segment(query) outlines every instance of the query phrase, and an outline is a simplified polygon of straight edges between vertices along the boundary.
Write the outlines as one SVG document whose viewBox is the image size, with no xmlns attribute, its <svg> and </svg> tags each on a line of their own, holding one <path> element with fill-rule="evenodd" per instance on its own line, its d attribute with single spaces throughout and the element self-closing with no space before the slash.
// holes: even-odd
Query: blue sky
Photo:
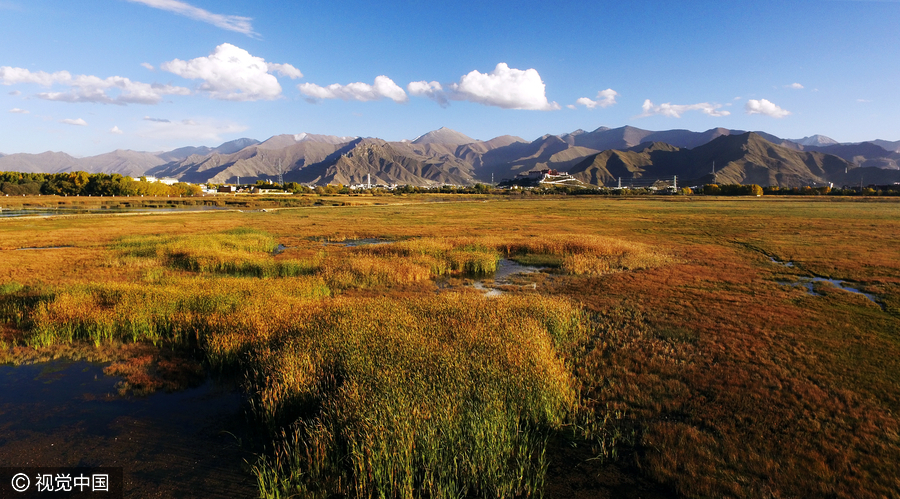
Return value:
<svg viewBox="0 0 900 499">
<path fill-rule="evenodd" d="M 243 136 L 263 140 L 275 134 L 303 132 L 402 140 L 445 126 L 483 140 L 510 133 L 531 140 L 543 134 L 629 125 L 650 130 L 727 128 L 766 131 L 787 139 L 822 134 L 843 142 L 900 138 L 900 1 L 755 1 L 607 2 L 453 1 L 335 2 L 218 0 L 0 0 L 0 153 L 60 151 L 83 157 L 119 149 L 159 151 L 190 145 L 214 145 Z"/>
</svg>

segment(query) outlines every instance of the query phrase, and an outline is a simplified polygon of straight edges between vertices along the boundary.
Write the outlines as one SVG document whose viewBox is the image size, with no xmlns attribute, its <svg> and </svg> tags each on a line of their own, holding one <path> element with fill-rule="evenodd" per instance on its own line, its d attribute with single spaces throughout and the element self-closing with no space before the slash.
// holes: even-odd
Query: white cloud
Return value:
<svg viewBox="0 0 900 499">
<path fill-rule="evenodd" d="M 141 66 L 151 71 L 155 71 L 155 67 L 151 64 L 146 62 L 142 62 L 144 63 L 141 63 Z"/>
<path fill-rule="evenodd" d="M 55 83 L 60 82 L 69 81 L 72 79 L 71 74 L 66 71 L 62 71 L 54 73 L 47 73 L 43 71 L 33 72 L 27 69 L 5 66 L 0 66 L 0 83 L 7 85 L 30 83 L 48 87 Z"/>
<path fill-rule="evenodd" d="M 198 142 L 203 143 L 220 143 L 224 141 L 223 137 L 228 135 L 245 131 L 248 127 L 228 121 L 221 121 L 203 118 L 197 118 L 178 121 L 149 121 L 137 134 L 138 136 L 151 139 L 184 143 Z"/>
<path fill-rule="evenodd" d="M 858 101 L 856 102 L 863 103 L 869 103 L 873 102 L 873 101 L 869 99 L 864 99 L 860 98 L 856 100 Z"/>
<path fill-rule="evenodd" d="M 187 79 L 199 79 L 205 81 L 199 88 L 215 99 L 239 101 L 274 100 L 281 96 L 282 89 L 276 77 L 269 73 L 274 71 L 291 78 L 303 77 L 300 71 L 288 64 L 267 63 L 263 58 L 253 56 L 243 49 L 228 43 L 222 43 L 207 57 L 201 57 L 186 61 L 177 59 L 161 64 L 160 68 Z"/>
<path fill-rule="evenodd" d="M 584 97 L 577 99 L 575 104 L 583 105 L 589 109 L 593 109 L 597 107 L 605 108 L 610 106 L 616 104 L 616 98 L 619 94 L 611 88 L 605 90 L 599 91 L 594 100 Z"/>
<path fill-rule="evenodd" d="M 171 121 L 167 119 L 155 118 L 148 116 L 144 116 L 143 120 L 147 121 L 163 123 L 170 123 Z"/>
<path fill-rule="evenodd" d="M 303 78 L 303 74 L 296 68 L 289 64 L 267 63 L 267 68 L 270 73 L 276 72 L 282 76 L 288 77 L 294 79 Z"/>
<path fill-rule="evenodd" d="M 73 88 L 66 92 L 47 92 L 35 94 L 40 98 L 53 101 L 73 102 L 86 102 L 123 105 L 130 104 L 137 104 L 154 105 L 160 103 L 165 95 L 190 95 L 190 89 L 170 85 L 150 84 L 132 81 L 128 78 L 116 77 L 110 77 L 102 80 L 92 76 L 79 76 L 71 84 Z M 109 94 L 119 92 L 114 96 Z"/>
<path fill-rule="evenodd" d="M 110 133 L 117 134 L 123 134 L 124 132 L 116 126 L 114 126 L 111 130 L 110 128 Z"/>
<path fill-rule="evenodd" d="M 22 114 L 28 114 L 31 112 L 26 110 L 18 108 L 14 108 L 9 110 L 9 113 Z"/>
<path fill-rule="evenodd" d="M 0 68 L 0 83 L 5 85 L 22 84 L 35 84 L 47 87 L 58 85 L 71 88 L 63 92 L 45 92 L 36 94 L 40 99 L 68 102 L 88 102 L 108 104 L 158 104 L 165 95 L 189 95 L 190 89 L 170 85 L 150 84 L 133 81 L 127 78 L 115 76 L 102 79 L 96 76 L 84 75 L 73 76 L 67 71 L 48 73 L 43 71 L 33 72 L 27 69 L 4 66 Z"/>
<path fill-rule="evenodd" d="M 21 94 L 21 91 L 17 90 L 14 90 L 7 93 L 12 96 L 17 96 Z"/>
<path fill-rule="evenodd" d="M 572 104 L 569 104 L 565 106 L 570 109 L 577 109 L 576 105 Z"/>
<path fill-rule="evenodd" d="M 447 107 L 449 104 L 448 98 L 441 84 L 436 81 L 426 82 L 428 81 L 416 81 L 408 84 L 407 89 L 410 95 L 428 98 L 433 100 L 443 107 Z"/>
<path fill-rule="evenodd" d="M 196 20 L 208 23 L 223 29 L 240 33 L 250 36 L 256 36 L 251 24 L 252 18 L 240 16 L 216 14 L 177 0 L 127 0 L 136 3 L 140 3 L 155 8 L 175 13 Z"/>
<path fill-rule="evenodd" d="M 786 87 L 784 88 L 797 89 L 802 89 L 806 88 L 801 84 L 799 83 L 793 83 L 789 85 L 784 86 Z"/>
<path fill-rule="evenodd" d="M 755 100 L 757 99 L 749 99 L 744 107 L 747 114 L 760 114 L 776 118 L 782 118 L 792 113 L 785 110 L 771 102 L 765 99 Z"/>
<path fill-rule="evenodd" d="M 676 105 L 669 103 L 655 105 L 647 98 L 642 106 L 643 113 L 637 117 L 646 117 L 654 115 L 661 115 L 676 118 L 680 118 L 683 113 L 690 111 L 700 111 L 710 116 L 717 117 L 727 116 L 731 114 L 728 110 L 721 110 L 722 104 L 703 103 L 684 105 Z"/>
<path fill-rule="evenodd" d="M 507 109 L 542 110 L 555 110 L 561 107 L 555 102 L 548 102 L 545 93 L 545 86 L 538 72 L 534 69 L 522 70 L 511 68 L 505 63 L 499 63 L 491 73 L 483 74 L 475 70 L 461 77 L 458 83 L 454 83 L 449 86 L 449 97 L 454 100 L 464 100 Z"/>
<path fill-rule="evenodd" d="M 76 119 L 64 119 L 60 120 L 60 123 L 71 125 L 80 126 L 88 126 L 87 122 L 80 118 Z"/>
<path fill-rule="evenodd" d="M 397 85 L 387 76 L 381 75 L 375 78 L 373 85 L 359 82 L 351 83 L 346 85 L 334 84 L 324 87 L 309 83 L 298 85 L 298 89 L 311 100 L 320 99 L 334 99 L 368 101 L 379 100 L 383 98 L 388 98 L 399 103 L 406 102 L 408 97 L 402 88 Z"/>
</svg>

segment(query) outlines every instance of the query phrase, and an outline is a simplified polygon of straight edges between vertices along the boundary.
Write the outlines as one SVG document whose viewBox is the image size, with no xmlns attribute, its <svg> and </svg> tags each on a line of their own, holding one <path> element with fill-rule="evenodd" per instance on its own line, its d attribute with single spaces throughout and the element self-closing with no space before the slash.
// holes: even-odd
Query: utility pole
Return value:
<svg viewBox="0 0 900 499">
<path fill-rule="evenodd" d="M 284 185 L 283 176 L 283 172 L 282 161 L 283 160 L 279 159 L 277 164 L 278 178 L 279 183 L 282 187 Z"/>
<path fill-rule="evenodd" d="M 714 184 L 717 184 L 717 174 L 715 168 L 715 163 L 713 160 L 712 167 L 712 172 L 714 179 Z"/>
</svg>

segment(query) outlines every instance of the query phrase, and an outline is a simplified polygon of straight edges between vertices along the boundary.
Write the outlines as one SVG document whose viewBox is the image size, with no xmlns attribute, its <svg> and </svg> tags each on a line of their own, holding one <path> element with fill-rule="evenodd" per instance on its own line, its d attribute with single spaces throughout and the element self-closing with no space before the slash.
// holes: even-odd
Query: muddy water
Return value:
<svg viewBox="0 0 900 499">
<path fill-rule="evenodd" d="M 243 461 L 253 462 L 253 454 L 246 449 L 249 438 L 242 432 L 246 425 L 239 394 L 234 390 L 209 381 L 200 387 L 173 393 L 158 393 L 145 397 L 124 398 L 117 395 L 114 386 L 119 379 L 103 375 L 101 365 L 82 362 L 56 361 L 50 363 L 22 366 L 0 366 L 0 466 L 100 466 L 123 467 L 126 497 L 256 497 L 257 491 L 255 481 Z"/>
<path fill-rule="evenodd" d="M 790 286 L 805 286 L 809 295 L 816 296 L 823 296 L 814 290 L 815 283 L 824 283 L 829 284 L 839 289 L 849 292 L 862 295 L 872 302 L 877 304 L 883 309 L 885 308 L 884 304 L 878 300 L 876 296 L 852 287 L 845 281 L 836 279 L 831 279 L 819 277 L 813 277 L 799 276 L 796 281 L 778 281 L 780 284 Z M 795 268 L 794 262 L 789 261 L 781 261 L 774 258 L 770 257 L 771 262 L 780 265 L 790 268 Z"/>
<path fill-rule="evenodd" d="M 883 308 L 885 306 L 879 301 L 875 295 L 863 292 L 858 289 L 849 286 L 847 282 L 842 280 L 814 277 L 800 277 L 798 281 L 794 282 L 790 281 L 780 281 L 780 284 L 791 286 L 805 286 L 809 295 L 816 296 L 822 296 L 822 294 L 816 292 L 814 288 L 815 283 L 824 283 L 829 284 L 839 289 L 856 294 L 860 294 Z"/>
<path fill-rule="evenodd" d="M 511 279 L 513 276 L 534 273 L 543 270 L 539 267 L 529 266 L 522 265 L 512 260 L 502 259 L 498 263 L 497 268 L 493 276 L 493 285 L 495 286 L 511 284 Z M 500 296 L 504 292 L 485 284 L 484 280 L 474 280 L 472 287 L 481 291 L 488 297 Z"/>
</svg>

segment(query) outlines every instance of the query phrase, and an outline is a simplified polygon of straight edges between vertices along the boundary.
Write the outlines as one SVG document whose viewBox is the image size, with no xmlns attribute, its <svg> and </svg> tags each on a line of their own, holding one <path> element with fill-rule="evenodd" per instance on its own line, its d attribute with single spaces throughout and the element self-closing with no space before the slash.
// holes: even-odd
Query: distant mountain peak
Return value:
<svg viewBox="0 0 900 499">
<path fill-rule="evenodd" d="M 416 138 L 411 143 L 419 145 L 427 144 L 460 145 L 470 144 L 478 141 L 461 133 L 445 127 L 442 127 L 437 130 L 431 131 Z"/>
<path fill-rule="evenodd" d="M 336 136 L 316 134 L 312 134 L 305 132 L 297 134 L 294 134 L 293 137 L 296 142 L 302 142 L 306 141 L 327 143 L 334 144 L 347 143 L 360 138 L 356 136 Z"/>
<path fill-rule="evenodd" d="M 811 136 L 805 137 L 801 139 L 791 139 L 791 143 L 792 142 L 805 146 L 823 146 L 836 145 L 840 143 L 826 136 L 816 134 Z"/>
</svg>

